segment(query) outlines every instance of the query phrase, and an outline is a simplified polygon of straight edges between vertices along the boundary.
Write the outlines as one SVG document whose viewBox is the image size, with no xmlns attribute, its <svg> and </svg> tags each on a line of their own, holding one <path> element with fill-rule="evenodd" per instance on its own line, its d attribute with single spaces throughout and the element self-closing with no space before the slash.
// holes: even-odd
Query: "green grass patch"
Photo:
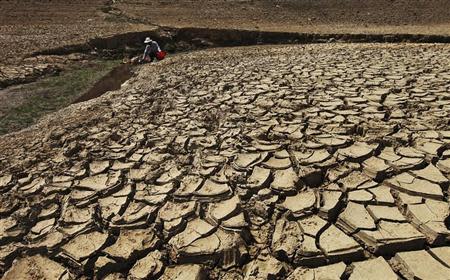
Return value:
<svg viewBox="0 0 450 280">
<path fill-rule="evenodd" d="M 117 60 L 109 60 L 107 61 L 97 61 L 88 66 L 79 67 L 69 70 L 63 72 L 59 75 L 45 78 L 31 84 L 21 87 L 16 94 L 20 94 L 22 101 L 16 106 L 13 105 L 4 112 L 4 116 L 0 118 L 0 135 L 21 129 L 31 125 L 44 115 L 58 110 L 69 105 L 90 88 L 102 77 L 112 70 L 116 66 L 121 62 Z"/>
</svg>

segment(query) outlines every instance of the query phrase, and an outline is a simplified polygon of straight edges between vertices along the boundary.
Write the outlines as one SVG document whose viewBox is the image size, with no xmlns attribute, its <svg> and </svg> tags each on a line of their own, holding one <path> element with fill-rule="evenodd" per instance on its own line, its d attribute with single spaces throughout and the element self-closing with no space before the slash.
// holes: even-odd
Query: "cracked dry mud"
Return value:
<svg viewBox="0 0 450 280">
<path fill-rule="evenodd" d="M 82 105 L 73 106 L 51 116 L 30 130 L 2 138 L 0 185 L 0 274 L 6 279 L 337 279 L 450 279 L 449 181 L 450 177 L 450 47 L 445 45 L 324 44 L 320 45 L 218 49 L 182 55 L 140 68 L 138 75 L 117 91 Z"/>
</svg>

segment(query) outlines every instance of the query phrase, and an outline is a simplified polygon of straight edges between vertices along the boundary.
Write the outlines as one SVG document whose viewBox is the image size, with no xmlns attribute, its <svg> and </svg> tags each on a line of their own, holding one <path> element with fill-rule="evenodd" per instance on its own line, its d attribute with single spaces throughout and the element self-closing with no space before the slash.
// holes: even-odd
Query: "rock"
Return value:
<svg viewBox="0 0 450 280">
<path fill-rule="evenodd" d="M 410 218 L 412 223 L 427 237 L 428 243 L 433 244 L 442 244 L 449 240 L 450 240 L 450 231 L 446 225 L 446 222 L 450 214 L 449 205 L 447 202 L 431 200 L 426 198 L 425 203 L 417 204 L 408 204 L 406 208 L 406 215 Z"/>
<path fill-rule="evenodd" d="M 269 255 L 267 256 L 260 256 L 256 259 L 251 262 L 244 267 L 244 280 L 261 279 L 275 279 L 283 275 L 287 271 L 283 264 L 276 259 Z"/>
<path fill-rule="evenodd" d="M 179 203 L 177 203 L 169 201 L 162 207 L 160 209 L 158 213 L 158 216 L 162 221 L 167 222 L 180 218 L 185 218 L 193 215 L 196 211 L 197 207 L 197 203 L 194 201 Z"/>
<path fill-rule="evenodd" d="M 181 180 L 181 182 L 180 187 L 175 191 L 174 195 L 181 198 L 190 196 L 194 194 L 200 187 L 203 181 L 201 177 L 193 175 L 189 175 L 185 177 Z"/>
<path fill-rule="evenodd" d="M 378 222 L 377 231 L 362 230 L 354 235 L 360 239 L 368 246 L 371 251 L 377 254 L 388 254 L 400 250 L 410 250 L 422 248 L 425 242 L 425 237 L 411 225 L 407 223 L 402 223 L 383 221 Z"/>
<path fill-rule="evenodd" d="M 263 166 L 269 169 L 282 170 L 291 167 L 291 162 L 289 158 L 283 158 L 271 157 L 270 159 L 262 163 Z"/>
<path fill-rule="evenodd" d="M 351 147 L 343 148 L 338 150 L 338 156 L 341 156 L 349 160 L 357 161 L 358 162 L 362 162 L 362 160 L 371 156 L 375 148 L 363 142 L 357 142 L 350 146 Z"/>
<path fill-rule="evenodd" d="M 419 170 L 413 170 L 412 172 L 416 177 L 424 179 L 437 184 L 444 184 L 448 182 L 448 179 L 440 172 L 438 168 L 436 168 L 433 164 L 429 164 L 426 168 Z"/>
<path fill-rule="evenodd" d="M 449 174 L 450 172 L 450 158 L 446 158 L 448 159 L 438 161 L 436 165 L 436 167 L 442 171 L 443 172 L 447 174 Z"/>
<path fill-rule="evenodd" d="M 191 244 L 196 240 L 202 237 L 209 235 L 215 228 L 215 227 L 203 220 L 197 218 L 188 222 L 186 227 L 183 231 L 172 238 L 168 243 L 176 250 L 183 248 Z"/>
<path fill-rule="evenodd" d="M 206 279 L 206 275 L 203 270 L 202 266 L 195 264 L 187 264 L 183 265 L 179 265 L 168 267 L 164 272 L 160 279 L 163 280 L 202 280 Z"/>
<path fill-rule="evenodd" d="M 204 262 L 212 260 L 218 261 L 224 268 L 228 268 L 239 265 L 243 256 L 247 254 L 247 250 L 243 241 L 238 233 L 230 233 L 226 232 L 219 228 L 217 231 L 205 237 L 199 236 L 189 244 L 181 248 L 179 242 L 168 243 L 174 245 L 172 255 L 175 262 Z"/>
<path fill-rule="evenodd" d="M 79 263 L 93 255 L 101 249 L 107 242 L 108 238 L 108 234 L 100 232 L 95 231 L 88 233 L 79 235 L 70 241 L 62 247 L 62 254 Z"/>
<path fill-rule="evenodd" d="M 60 264 L 44 256 L 40 255 L 36 255 L 32 256 L 27 256 L 23 258 L 17 259 L 13 264 L 11 268 L 6 272 L 2 278 L 4 280 L 17 280 L 19 279 L 24 280 L 47 279 L 71 279 L 69 271 Z"/>
<path fill-rule="evenodd" d="M 322 195 L 322 205 L 319 209 L 319 215 L 323 218 L 330 220 L 334 220 L 338 214 L 339 211 L 342 207 L 344 205 L 343 196 L 342 192 L 338 191 L 324 191 L 320 194 Z"/>
<path fill-rule="evenodd" d="M 300 243 L 301 244 L 303 240 L 302 231 L 298 223 L 294 221 L 290 221 L 283 219 L 279 219 L 276 224 L 274 232 L 272 237 L 272 241 L 271 248 L 273 253 L 279 258 L 286 258 L 292 261 L 298 247 Z"/>
<path fill-rule="evenodd" d="M 396 254 L 393 259 L 394 266 L 398 269 L 401 275 L 408 280 L 421 279 L 447 279 L 450 274 L 450 268 L 445 266 L 426 251 L 422 249 L 421 251 L 401 252 Z"/>
<path fill-rule="evenodd" d="M 173 167 L 161 175 L 156 181 L 157 184 L 166 184 L 171 182 L 178 178 L 182 175 L 182 171 L 177 168 L 179 167 Z"/>
<path fill-rule="evenodd" d="M 318 208 L 316 193 L 312 190 L 306 190 L 308 191 L 301 192 L 294 196 L 288 196 L 285 200 L 280 206 L 285 209 L 289 210 L 294 217 L 299 217 L 311 214 L 314 210 Z"/>
<path fill-rule="evenodd" d="M 120 178 L 119 179 L 120 173 L 121 172 L 115 172 L 111 174 L 110 175 L 106 174 L 95 175 L 90 177 L 88 177 L 82 180 L 78 183 L 77 188 L 84 189 L 97 192 L 108 192 L 112 190 L 118 186 Z"/>
<path fill-rule="evenodd" d="M 350 191 L 348 194 L 348 200 L 357 203 L 361 203 L 366 204 L 373 203 L 373 202 L 375 199 L 374 195 L 370 192 L 368 190 L 362 189 L 363 190 L 358 190 Z"/>
<path fill-rule="evenodd" d="M 392 168 L 388 165 L 385 162 L 385 161 L 377 157 L 370 157 L 362 163 L 363 169 L 364 167 L 363 171 L 370 177 L 376 180 L 380 180 L 385 178 L 388 173 L 389 175 L 392 171 Z"/>
<path fill-rule="evenodd" d="M 53 227 L 55 223 L 55 219 L 53 218 L 51 219 L 43 220 L 37 223 L 35 223 L 37 224 L 30 229 L 31 233 L 36 236 L 40 236 L 45 234 L 50 231 Z"/>
<path fill-rule="evenodd" d="M 104 252 L 110 256 L 111 258 L 116 259 L 121 262 L 132 262 L 136 259 L 148 252 L 158 247 L 161 242 L 155 234 L 153 229 L 149 228 L 147 229 L 125 230 L 121 230 L 118 238 L 114 244 L 104 249 Z"/>
<path fill-rule="evenodd" d="M 261 153 L 263 154 L 257 153 L 250 153 L 246 154 L 242 153 L 237 156 L 234 161 L 233 164 L 234 167 L 239 170 L 245 170 L 250 167 L 255 165 L 264 159 L 267 155 L 266 153 Z"/>
<path fill-rule="evenodd" d="M 8 240 L 10 240 L 15 239 L 15 238 L 20 236 L 23 232 L 24 231 L 19 228 L 18 227 L 18 223 L 14 218 L 10 217 L 2 219 L 0 219 L 0 244 L 2 244 Z"/>
<path fill-rule="evenodd" d="M 99 199 L 98 202 L 102 218 L 109 221 L 114 216 L 122 214 L 125 210 L 126 204 L 129 200 L 130 195 L 132 190 L 130 184 L 128 186 L 117 192 L 105 198 Z"/>
<path fill-rule="evenodd" d="M 344 260 L 357 260 L 363 258 L 363 250 L 359 244 L 355 240 L 348 236 L 343 233 L 343 232 L 333 225 L 329 225 L 331 226 L 321 234 L 319 238 L 319 243 L 320 247 L 324 252 L 327 256 L 327 259 L 331 262 L 336 262 Z"/>
<path fill-rule="evenodd" d="M 274 173 L 274 179 L 270 186 L 273 190 L 281 192 L 292 192 L 296 190 L 296 186 L 298 182 L 299 178 L 295 172 L 292 168 L 287 168 L 289 169 L 281 170 L 276 170 Z"/>
<path fill-rule="evenodd" d="M 222 221 L 238 214 L 240 206 L 240 202 L 239 197 L 235 196 L 227 200 L 215 203 L 211 203 L 208 207 L 208 216 L 212 222 L 213 221 L 215 224 L 219 224 Z"/>
<path fill-rule="evenodd" d="M 352 264 L 353 268 L 352 274 L 350 276 L 349 280 L 360 279 L 375 280 L 382 279 L 393 280 L 397 280 L 398 277 L 393 271 L 389 265 L 382 257 L 377 257 L 379 258 L 364 261 L 360 262 L 356 262 Z"/>
<path fill-rule="evenodd" d="M 247 186 L 250 188 L 260 189 L 260 188 L 268 186 L 268 185 L 270 178 L 270 170 L 256 166 L 255 166 L 250 177 L 248 178 L 247 182 Z"/>
<path fill-rule="evenodd" d="M 294 152 L 295 159 L 296 159 L 299 164 L 303 165 L 307 165 L 321 163 L 325 161 L 331 157 L 327 150 L 323 149 L 321 150 L 315 150 L 308 152 Z"/>
<path fill-rule="evenodd" d="M 193 194 L 197 196 L 200 198 L 211 199 L 215 199 L 226 196 L 231 192 L 231 190 L 228 184 L 222 184 L 216 183 L 210 180 L 206 180 L 202 187 Z"/>
<path fill-rule="evenodd" d="M 346 265 L 342 262 L 337 263 L 316 268 L 304 268 L 300 267 L 295 269 L 288 277 L 287 280 L 317 280 L 321 279 L 325 280 L 328 279 L 341 279 L 345 271 Z"/>
<path fill-rule="evenodd" d="M 414 195 L 436 199 L 440 200 L 444 197 L 441 189 L 439 185 L 432 183 L 428 181 L 416 178 L 409 174 L 405 173 L 402 173 L 392 178 L 387 180 L 386 182 L 389 186 L 407 194 Z"/>
<path fill-rule="evenodd" d="M 367 188 L 373 187 L 377 185 L 377 183 L 376 183 L 363 173 L 361 172 L 353 172 L 338 181 L 341 183 L 345 190 L 353 190 Z"/>
<path fill-rule="evenodd" d="M 153 251 L 143 258 L 138 260 L 129 272 L 128 278 L 131 280 L 142 280 L 152 278 L 158 276 L 161 272 L 163 268 L 163 263 L 161 262 L 162 254 L 158 251 Z"/>
<path fill-rule="evenodd" d="M 109 161 L 93 161 L 89 166 L 91 176 L 92 175 L 94 175 L 102 173 L 108 169 L 110 165 Z"/>
<path fill-rule="evenodd" d="M 429 253 L 436 259 L 442 263 L 449 268 L 450 266 L 450 247 L 446 246 L 447 247 L 442 247 L 430 248 L 428 252 Z"/>
<path fill-rule="evenodd" d="M 11 176 L 13 175 L 3 175 L 5 176 L 0 176 L 0 192 L 6 191 L 6 187 L 11 183 L 13 177 Z"/>
<path fill-rule="evenodd" d="M 394 198 L 391 193 L 389 187 L 382 185 L 377 186 L 377 187 L 369 189 L 369 190 L 375 197 L 375 204 L 378 205 L 394 206 L 395 202 Z"/>
<path fill-rule="evenodd" d="M 374 221 L 363 205 L 351 202 L 348 202 L 346 209 L 339 215 L 336 225 L 343 229 L 346 233 L 351 234 L 363 229 L 372 230 L 377 229 Z"/>
<path fill-rule="evenodd" d="M 119 215 L 115 215 L 111 220 L 111 227 L 118 228 L 134 228 L 145 225 L 153 218 L 156 216 L 156 212 L 158 209 L 158 207 L 144 204 L 144 203 L 132 201 L 127 207 L 123 214 Z"/>
<path fill-rule="evenodd" d="M 366 208 L 371 217 L 376 221 L 374 222 L 378 222 L 381 220 L 396 222 L 406 222 L 405 218 L 396 207 L 381 206 L 375 205 L 370 205 Z"/>
</svg>

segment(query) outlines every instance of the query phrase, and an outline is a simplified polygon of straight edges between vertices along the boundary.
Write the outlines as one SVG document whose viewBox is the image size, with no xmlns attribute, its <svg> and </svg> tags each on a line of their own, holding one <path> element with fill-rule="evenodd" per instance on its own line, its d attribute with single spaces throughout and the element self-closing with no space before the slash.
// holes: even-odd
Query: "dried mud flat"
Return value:
<svg viewBox="0 0 450 280">
<path fill-rule="evenodd" d="M 211 50 L 175 56 L 157 64 L 145 66 L 120 90 L 80 105 L 72 106 L 52 115 L 28 130 L 0 138 L 0 273 L 7 279 L 338 279 L 450 279 L 450 240 L 448 191 L 450 175 L 450 47 L 446 45 L 323 44 L 305 46 L 255 47 Z"/>
</svg>

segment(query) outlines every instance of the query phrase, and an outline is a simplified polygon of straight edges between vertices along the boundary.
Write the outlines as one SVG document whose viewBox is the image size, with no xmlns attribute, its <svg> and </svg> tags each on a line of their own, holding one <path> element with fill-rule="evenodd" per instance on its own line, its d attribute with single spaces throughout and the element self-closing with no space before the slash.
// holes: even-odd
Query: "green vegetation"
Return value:
<svg viewBox="0 0 450 280">
<path fill-rule="evenodd" d="M 59 75 L 45 78 L 31 84 L 23 86 L 17 89 L 15 94 L 20 95 L 20 102 L 11 101 L 11 104 L 16 104 L 7 107 L 6 111 L 0 113 L 0 135 L 21 129 L 31 125 L 44 115 L 58 110 L 69 105 L 90 88 L 102 77 L 121 62 L 115 60 L 98 61 L 87 67 L 78 67 L 63 72 Z"/>
</svg>

